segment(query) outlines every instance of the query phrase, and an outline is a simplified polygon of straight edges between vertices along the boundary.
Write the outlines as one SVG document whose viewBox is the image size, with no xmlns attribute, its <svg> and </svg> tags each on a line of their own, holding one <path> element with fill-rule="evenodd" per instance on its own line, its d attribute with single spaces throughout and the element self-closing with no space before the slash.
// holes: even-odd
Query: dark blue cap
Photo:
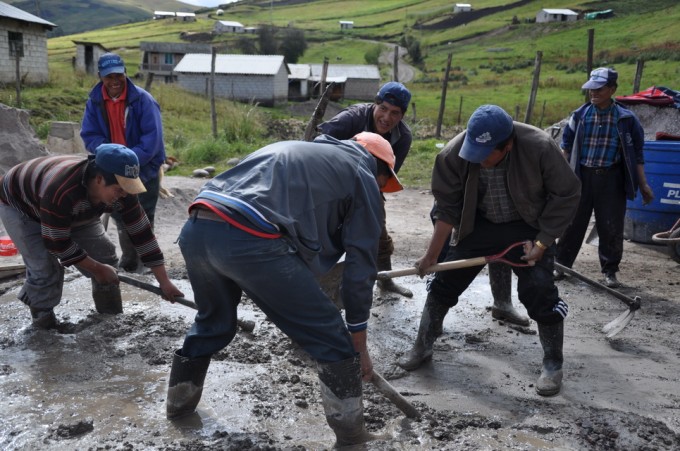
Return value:
<svg viewBox="0 0 680 451">
<path fill-rule="evenodd" d="M 501 108 L 495 105 L 482 105 L 473 113 L 468 122 L 465 139 L 459 153 L 460 157 L 473 163 L 480 163 L 484 161 L 498 145 L 505 141 L 511 136 L 514 126 L 512 117 Z"/>
<path fill-rule="evenodd" d="M 125 73 L 125 65 L 123 59 L 118 55 L 114 53 L 105 53 L 99 58 L 98 65 L 98 69 L 100 77 L 104 77 L 112 73 Z"/>
<path fill-rule="evenodd" d="M 410 91 L 401 83 L 392 81 L 384 84 L 380 89 L 376 96 L 376 100 L 384 101 L 401 108 L 402 112 L 406 111 L 410 102 L 411 96 Z"/>
</svg>

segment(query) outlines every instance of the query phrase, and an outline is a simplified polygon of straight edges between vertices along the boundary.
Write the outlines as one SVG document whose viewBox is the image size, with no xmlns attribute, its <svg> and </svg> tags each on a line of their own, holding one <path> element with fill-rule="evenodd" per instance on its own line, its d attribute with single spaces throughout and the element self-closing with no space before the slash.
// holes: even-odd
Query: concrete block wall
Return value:
<svg viewBox="0 0 680 451">
<path fill-rule="evenodd" d="M 49 82 L 46 29 L 36 24 L 23 24 L 3 18 L 0 22 L 0 83 L 15 83 L 16 79 L 15 57 L 10 57 L 8 31 L 21 33 L 23 37 L 23 44 L 24 56 L 20 58 L 20 75 L 26 84 L 43 84 Z"/>
</svg>

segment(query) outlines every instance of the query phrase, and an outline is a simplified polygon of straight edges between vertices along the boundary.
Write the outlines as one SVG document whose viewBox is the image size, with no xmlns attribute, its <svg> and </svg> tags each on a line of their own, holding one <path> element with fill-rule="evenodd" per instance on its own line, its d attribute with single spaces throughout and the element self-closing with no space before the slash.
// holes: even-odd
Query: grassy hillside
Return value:
<svg viewBox="0 0 680 451">
<path fill-rule="evenodd" d="M 412 91 L 415 105 L 407 114 L 410 124 L 421 135 L 436 123 L 447 57 L 453 55 L 444 119 L 446 131 L 463 124 L 479 104 L 494 103 L 503 107 L 520 120 L 524 119 L 532 81 L 534 60 L 538 51 L 543 54 L 539 87 L 531 123 L 545 127 L 564 118 L 584 100 L 580 87 L 587 77 L 585 68 L 588 30 L 593 28 L 595 37 L 594 66 L 612 65 L 621 73 L 618 94 L 631 94 L 637 58 L 645 59 L 641 89 L 657 84 L 680 90 L 680 42 L 675 31 L 680 20 L 680 4 L 674 0 L 627 0 L 592 2 L 580 0 L 526 0 L 520 1 L 480 0 L 474 4 L 476 20 L 461 24 L 464 18 L 453 14 L 452 2 L 441 0 L 345 0 L 319 0 L 302 2 L 294 0 L 244 0 L 226 7 L 222 20 L 237 20 L 247 26 L 270 25 L 303 29 L 309 47 L 300 62 L 321 63 L 326 56 L 333 62 L 365 64 L 367 55 L 377 46 L 393 46 L 406 37 L 420 41 L 424 59 L 417 67 L 415 79 L 406 83 Z M 32 121 L 43 137 L 47 134 L 48 120 L 80 120 L 87 92 L 97 82 L 94 78 L 72 73 L 71 60 L 75 53 L 74 40 L 94 41 L 120 53 L 127 60 L 129 72 L 135 74 L 140 60 L 139 43 L 143 41 L 180 41 L 182 32 L 210 32 L 217 18 L 207 9 L 194 24 L 147 20 L 50 39 L 48 45 L 52 81 L 48 87 L 26 91 L 27 108 L 35 109 Z M 222 116 L 230 119 L 220 123 L 220 139 L 216 143 L 210 135 L 207 99 L 187 95 L 176 87 L 154 84 L 152 91 L 162 105 L 170 151 L 188 158 L 207 161 L 221 153 L 239 154 L 267 142 L 267 117 L 288 117 L 286 109 L 266 109 L 220 102 Z M 402 176 L 409 185 L 426 186 L 436 141 L 431 139 L 417 141 Z M 550 7 L 585 11 L 613 9 L 616 16 L 606 20 L 537 24 L 532 21 L 539 9 Z M 222 35 L 210 41 L 224 52 L 238 52 L 237 39 L 245 37 Z M 348 31 L 340 31 L 338 20 L 354 20 L 355 28 Z M 0 91 L 0 101 L 11 104 L 13 91 Z M 392 78 L 390 66 L 380 65 L 384 82 Z M 307 121 L 308 115 L 297 118 Z"/>
</svg>

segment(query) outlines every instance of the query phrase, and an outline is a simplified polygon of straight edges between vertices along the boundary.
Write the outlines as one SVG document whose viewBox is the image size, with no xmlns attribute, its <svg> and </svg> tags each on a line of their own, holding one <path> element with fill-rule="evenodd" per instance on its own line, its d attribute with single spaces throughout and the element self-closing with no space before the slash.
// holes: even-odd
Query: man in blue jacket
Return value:
<svg viewBox="0 0 680 451">
<path fill-rule="evenodd" d="M 166 158 L 160 109 L 159 105 L 148 92 L 134 84 L 127 75 L 123 59 L 115 53 L 105 53 L 98 61 L 98 73 L 100 81 L 90 92 L 82 121 L 81 136 L 88 152 L 93 153 L 98 146 L 105 143 L 121 144 L 134 151 L 140 163 L 140 177 L 147 191 L 139 195 L 139 201 L 153 227 L 160 186 L 159 171 Z M 120 261 L 120 267 L 128 271 L 135 271 L 140 265 L 140 260 L 124 227 L 120 214 L 113 214 L 117 226 L 122 255 Z"/>
<path fill-rule="evenodd" d="M 591 101 L 583 105 L 573 113 L 564 129 L 561 146 L 565 156 L 582 183 L 582 191 L 578 210 L 572 222 L 557 243 L 556 262 L 571 268 L 580 250 L 593 210 L 596 218 L 595 226 L 599 237 L 598 253 L 605 284 L 612 289 L 621 285 L 616 277 L 623 254 L 623 234 L 627 199 L 633 200 L 639 188 L 645 205 L 653 200 L 653 192 L 646 180 L 643 155 L 644 131 L 637 117 L 629 110 L 614 102 L 613 97 L 617 88 L 618 73 L 614 69 L 602 67 L 592 71 L 589 79 L 581 88 L 588 90 Z M 564 277 L 560 269 L 555 269 L 555 279 Z"/>
<path fill-rule="evenodd" d="M 318 136 L 314 142 L 288 141 L 271 144 L 251 154 L 236 166 L 207 182 L 190 208 L 190 216 L 178 238 L 198 307 L 198 312 L 181 348 L 175 352 L 169 379 L 167 417 L 173 419 L 193 413 L 201 397 L 203 384 L 212 355 L 228 345 L 236 335 L 236 310 L 244 291 L 273 323 L 317 361 L 322 400 L 328 423 L 335 433 L 338 446 L 362 443 L 374 438 L 364 428 L 361 379 L 370 380 L 373 370 L 366 343 L 373 288 L 377 273 L 376 261 L 383 220 L 380 193 L 399 191 L 401 186 L 393 170 L 395 158 L 389 143 L 377 134 L 364 132 L 349 140 L 338 140 L 326 135 Z M 316 277 L 329 271 L 344 254 L 345 260 L 341 289 L 346 319 L 320 287 Z"/>
</svg>

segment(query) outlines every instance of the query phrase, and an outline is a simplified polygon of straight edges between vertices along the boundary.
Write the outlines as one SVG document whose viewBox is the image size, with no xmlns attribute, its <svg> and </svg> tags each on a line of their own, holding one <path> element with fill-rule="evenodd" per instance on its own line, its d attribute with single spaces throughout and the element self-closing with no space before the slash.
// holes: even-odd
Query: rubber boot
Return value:
<svg viewBox="0 0 680 451">
<path fill-rule="evenodd" d="M 449 307 L 435 300 L 433 295 L 429 293 L 422 313 L 417 337 L 414 345 L 411 350 L 401 357 L 397 362 L 399 366 L 408 371 L 415 370 L 425 362 L 432 358 L 434 341 L 443 333 L 443 321 L 449 309 Z"/>
<path fill-rule="evenodd" d="M 409 289 L 396 283 L 393 279 L 386 279 L 384 280 L 378 280 L 377 284 L 379 288 L 384 291 L 391 292 L 401 295 L 405 297 L 412 298 L 414 293 Z M 392 269 L 391 261 L 388 260 L 378 265 L 378 271 L 388 271 Z"/>
<path fill-rule="evenodd" d="M 512 286 L 512 271 L 510 267 L 503 264 L 497 263 L 488 265 L 490 285 L 494 301 L 492 308 L 492 318 L 523 326 L 529 326 L 529 318 L 522 315 L 513 307 L 511 294 Z"/>
<path fill-rule="evenodd" d="M 119 285 L 113 284 L 99 284 L 93 277 L 92 282 L 92 296 L 95 304 L 96 312 L 104 314 L 118 314 L 123 313 L 122 299 Z"/>
<path fill-rule="evenodd" d="M 318 364 L 318 373 L 321 391 L 321 396 L 327 422 L 335 434 L 336 438 L 335 448 L 359 444 L 378 439 L 383 438 L 369 433 L 365 428 L 363 412 L 362 387 L 360 361 L 358 356 L 338 362 Z"/>
<path fill-rule="evenodd" d="M 43 309 L 39 309 L 30 307 L 30 311 L 32 316 L 32 323 L 35 328 L 46 330 L 51 329 L 56 327 L 57 325 L 56 317 L 52 308 Z"/>
<path fill-rule="evenodd" d="M 138 254 L 127 232 L 122 224 L 118 230 L 119 243 L 121 250 L 121 256 L 119 264 L 119 267 L 128 272 L 135 272 L 140 267 L 141 263 Z"/>
<path fill-rule="evenodd" d="M 563 322 L 550 325 L 538 323 L 539 338 L 544 352 L 542 372 L 536 384 L 536 392 L 542 396 L 553 396 L 560 392 L 563 375 L 562 367 L 563 363 Z"/>
<path fill-rule="evenodd" d="M 202 395 L 203 387 L 208 368 L 210 363 L 211 357 L 188 358 L 181 355 L 181 349 L 175 351 L 170 374 L 166 406 L 166 410 L 167 418 L 171 420 L 180 418 L 190 414 L 194 413 Z"/>
</svg>

